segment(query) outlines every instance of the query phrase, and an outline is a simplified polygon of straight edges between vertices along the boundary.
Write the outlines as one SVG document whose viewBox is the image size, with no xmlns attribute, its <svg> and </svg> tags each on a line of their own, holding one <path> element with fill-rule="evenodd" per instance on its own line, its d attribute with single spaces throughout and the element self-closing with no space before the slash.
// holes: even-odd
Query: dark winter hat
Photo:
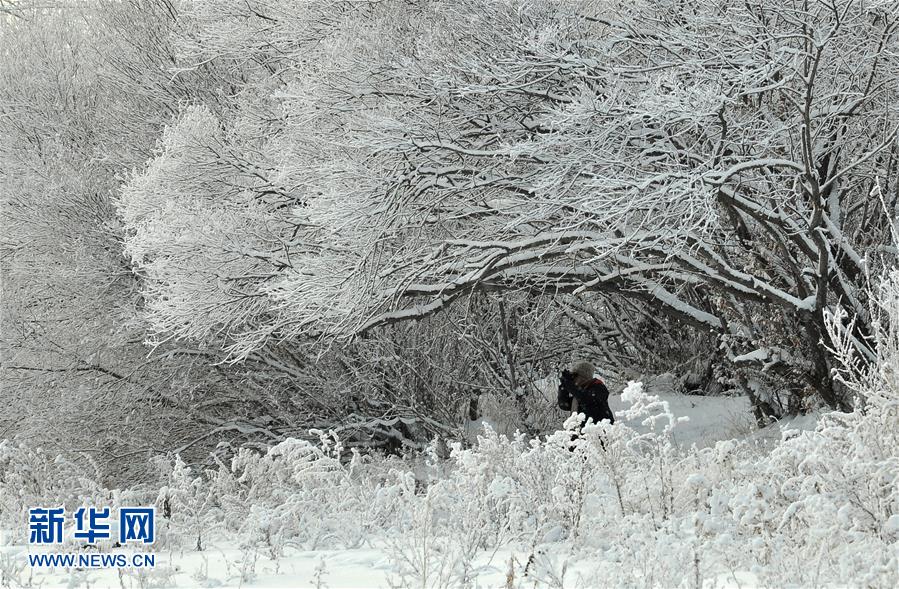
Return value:
<svg viewBox="0 0 899 589">
<path fill-rule="evenodd" d="M 591 380 L 594 376 L 594 366 L 589 361 L 578 361 L 573 363 L 570 370 L 572 374 L 585 380 Z"/>
</svg>

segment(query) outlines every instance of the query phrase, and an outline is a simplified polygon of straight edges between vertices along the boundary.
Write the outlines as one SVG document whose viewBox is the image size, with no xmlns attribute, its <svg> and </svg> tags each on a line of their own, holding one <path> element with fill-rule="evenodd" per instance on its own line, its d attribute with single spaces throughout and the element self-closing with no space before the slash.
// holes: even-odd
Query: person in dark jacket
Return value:
<svg viewBox="0 0 899 589">
<path fill-rule="evenodd" d="M 570 410 L 574 413 L 583 413 L 587 419 L 591 419 L 596 423 L 604 419 L 612 423 L 616 420 L 608 404 L 609 391 L 601 379 L 594 377 L 594 366 L 589 362 L 581 361 L 573 364 L 570 370 L 562 370 L 558 395 L 558 405 L 565 410 Z"/>
</svg>

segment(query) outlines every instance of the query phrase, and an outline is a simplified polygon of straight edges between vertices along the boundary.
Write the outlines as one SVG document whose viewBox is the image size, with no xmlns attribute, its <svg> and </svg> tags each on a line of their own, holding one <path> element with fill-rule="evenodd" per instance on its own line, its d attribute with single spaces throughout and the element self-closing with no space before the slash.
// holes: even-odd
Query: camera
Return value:
<svg viewBox="0 0 899 589">
<path fill-rule="evenodd" d="M 558 406 L 564 410 L 570 410 L 572 405 L 573 393 L 576 386 L 573 373 L 566 369 L 560 372 L 557 402 Z"/>
</svg>

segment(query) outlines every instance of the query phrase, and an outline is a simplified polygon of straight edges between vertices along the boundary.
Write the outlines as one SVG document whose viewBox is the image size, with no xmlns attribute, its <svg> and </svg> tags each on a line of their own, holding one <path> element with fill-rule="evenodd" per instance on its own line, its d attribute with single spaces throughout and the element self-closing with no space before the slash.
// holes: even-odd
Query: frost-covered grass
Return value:
<svg viewBox="0 0 899 589">
<path fill-rule="evenodd" d="M 323 433 L 320 444 L 288 439 L 262 455 L 244 449 L 229 463 L 203 473 L 193 472 L 179 461 L 158 461 L 159 483 L 125 492 L 105 490 L 72 465 L 5 442 L 0 451 L 4 527 L 10 531 L 1 565 L 6 585 L 26 584 L 30 570 L 19 570 L 27 507 L 38 504 L 94 504 L 155 503 L 159 512 L 156 572 L 123 575 L 124 586 L 356 586 L 458 587 L 493 586 L 828 586 L 893 587 L 899 573 L 899 402 L 886 403 L 864 414 L 828 414 L 811 431 L 787 430 L 773 447 L 752 436 L 720 441 L 706 447 L 686 446 L 677 439 L 692 426 L 672 413 L 666 401 L 644 393 L 640 384 L 632 383 L 622 396 L 619 425 L 589 425 L 571 450 L 569 432 L 561 431 L 542 439 L 502 436 L 488 429 L 471 448 L 454 445 L 449 460 L 439 460 L 434 451 L 424 462 L 356 455 L 345 461 L 338 441 Z M 35 575 L 52 584 L 91 579 L 90 586 L 121 585 L 118 573 L 57 571 L 55 576 Z"/>
</svg>

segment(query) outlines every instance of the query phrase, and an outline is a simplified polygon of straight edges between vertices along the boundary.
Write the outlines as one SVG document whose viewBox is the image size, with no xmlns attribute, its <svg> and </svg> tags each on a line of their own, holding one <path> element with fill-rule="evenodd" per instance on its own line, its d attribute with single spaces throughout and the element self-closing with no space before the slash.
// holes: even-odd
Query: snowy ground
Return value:
<svg viewBox="0 0 899 589">
<path fill-rule="evenodd" d="M 701 446 L 707 445 L 719 440 L 747 436 L 755 427 L 747 397 L 707 397 L 673 394 L 660 394 L 660 399 L 667 402 L 672 413 L 679 417 L 683 416 L 688 417 L 689 421 L 678 426 L 675 430 L 674 437 L 680 445 L 688 447 L 694 443 Z M 626 406 L 619 395 L 611 395 L 609 401 L 610 407 L 616 415 L 620 415 Z M 641 432 L 648 431 L 648 427 L 637 420 L 628 421 L 623 419 L 619 421 Z"/>
<path fill-rule="evenodd" d="M 388 551 L 383 548 L 307 551 L 289 550 L 276 561 L 261 553 L 254 554 L 223 544 L 198 552 L 158 553 L 156 569 L 144 571 L 124 569 L 31 571 L 16 564 L 24 561 L 24 548 L 8 546 L 0 549 L 0 568 L 3 572 L 3 587 L 81 588 L 90 589 L 192 587 L 232 589 L 245 588 L 329 588 L 334 589 L 416 587 L 398 574 Z M 525 572 L 530 555 L 527 551 L 500 550 L 481 553 L 472 570 L 472 588 L 539 587 L 593 588 L 603 586 L 603 559 L 601 554 L 590 557 L 573 554 L 568 545 L 562 544 L 554 554 L 539 556 Z M 743 588 L 755 586 L 753 574 L 738 573 L 707 580 L 706 587 Z M 635 576 L 634 583 L 639 586 L 639 577 Z"/>
<path fill-rule="evenodd" d="M 346 550 L 302 551 L 287 546 L 276 560 L 263 551 L 240 550 L 226 539 L 210 543 L 204 551 L 158 552 L 155 570 L 102 569 L 96 570 L 31 569 L 26 562 L 27 547 L 9 539 L 23 536 L 6 530 L 5 538 L 0 538 L 0 587 L 80 587 L 91 588 L 114 587 L 326 587 L 335 588 L 412 586 L 398 574 L 394 552 L 375 541 L 369 546 Z M 473 563 L 471 587 L 602 587 L 603 554 L 574 553 L 570 544 L 562 542 L 550 555 L 532 555 L 526 550 L 503 549 L 479 554 Z M 712 398 L 668 394 L 659 396 L 667 402 L 673 414 L 688 417 L 689 421 L 678 426 L 675 440 L 683 447 L 707 445 L 723 439 L 752 437 L 780 439 L 780 430 L 814 428 L 814 420 L 807 418 L 795 423 L 776 426 L 769 432 L 754 431 L 747 400 L 743 398 Z M 739 574 L 704 580 L 709 587 L 745 587 L 754 585 L 751 574 Z M 616 414 L 620 414 L 626 405 L 614 394 L 609 402 Z M 645 429 L 642 423 L 622 421 L 635 429 Z"/>
</svg>

